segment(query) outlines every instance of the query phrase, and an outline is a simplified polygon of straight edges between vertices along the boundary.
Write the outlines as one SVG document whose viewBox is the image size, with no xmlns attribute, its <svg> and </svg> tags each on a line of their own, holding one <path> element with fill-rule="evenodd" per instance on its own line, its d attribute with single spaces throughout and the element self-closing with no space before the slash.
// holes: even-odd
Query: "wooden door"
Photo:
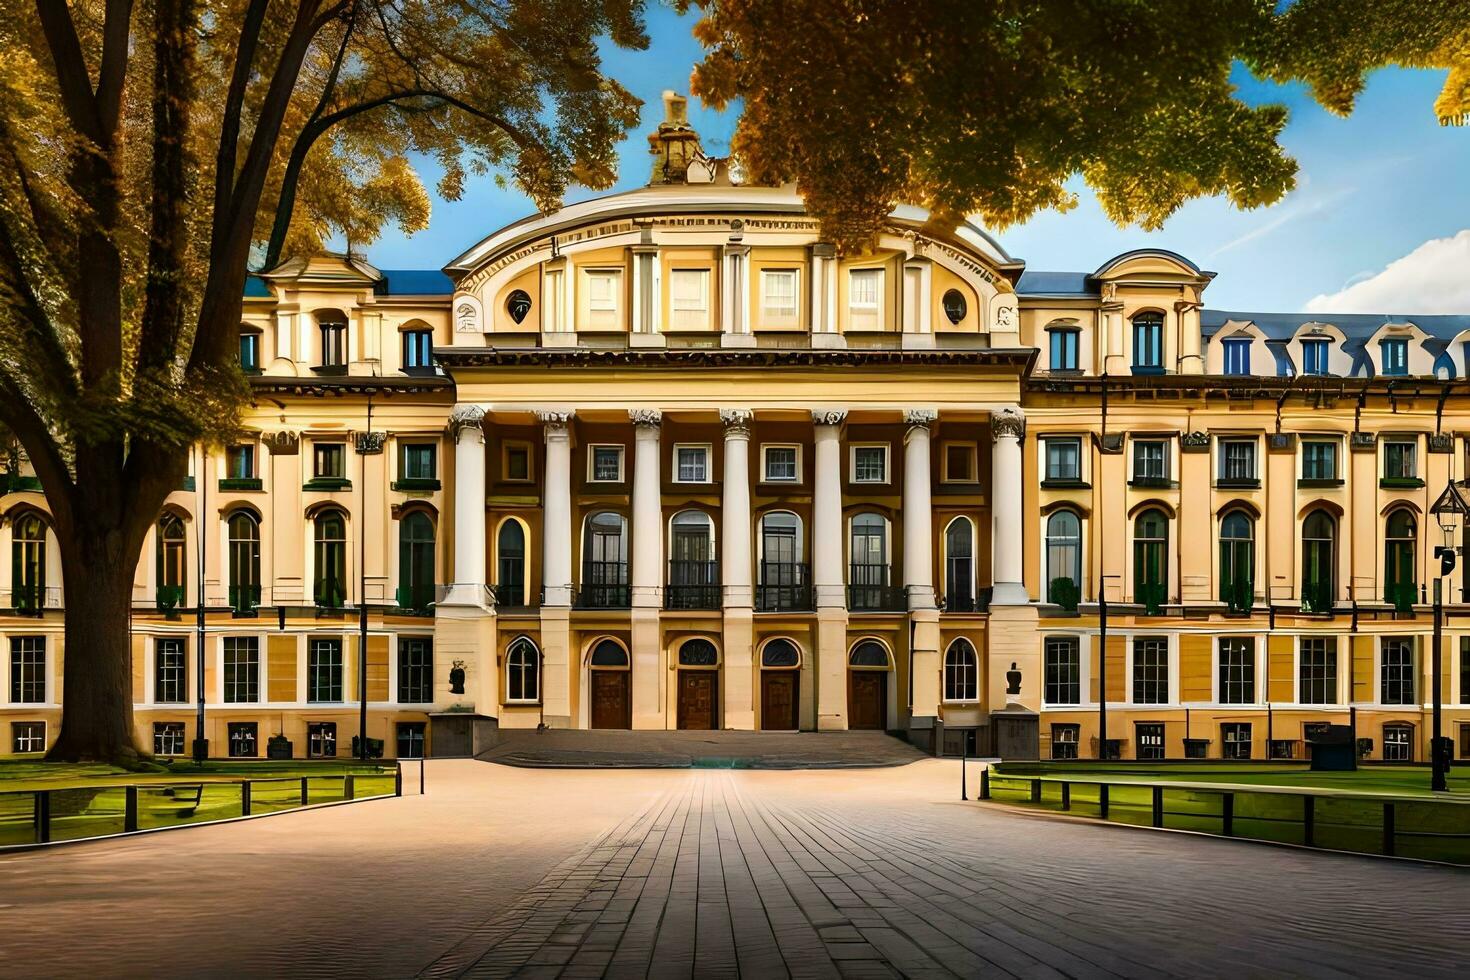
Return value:
<svg viewBox="0 0 1470 980">
<path fill-rule="evenodd" d="M 761 709 L 761 729 L 766 730 L 794 730 L 799 728 L 798 703 L 797 695 L 798 685 L 798 670 L 767 670 L 762 672 Z"/>
<path fill-rule="evenodd" d="M 715 730 L 718 726 L 718 672 L 710 670 L 680 670 L 678 676 L 677 728 L 681 729 L 700 730 Z"/>
<path fill-rule="evenodd" d="M 849 677 L 848 708 L 848 727 L 852 730 L 886 730 L 886 672 L 851 670 L 847 673 Z"/>
<path fill-rule="evenodd" d="M 591 675 L 591 727 L 595 729 L 631 729 L 630 673 L 626 671 L 592 670 Z"/>
</svg>

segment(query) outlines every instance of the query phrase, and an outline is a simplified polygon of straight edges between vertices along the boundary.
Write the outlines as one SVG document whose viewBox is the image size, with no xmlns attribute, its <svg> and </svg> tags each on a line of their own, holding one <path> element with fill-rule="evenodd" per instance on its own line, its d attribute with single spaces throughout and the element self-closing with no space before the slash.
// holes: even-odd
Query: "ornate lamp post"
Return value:
<svg viewBox="0 0 1470 980">
<path fill-rule="evenodd" d="M 1442 638 L 1443 619 L 1442 580 L 1455 569 L 1457 551 L 1455 535 L 1461 522 L 1470 514 L 1470 507 L 1452 479 L 1430 509 L 1443 533 L 1444 543 L 1435 547 L 1433 556 L 1441 562 L 1433 586 L 1432 697 L 1432 734 L 1430 747 L 1432 782 L 1431 789 L 1435 791 L 1447 791 L 1446 761 L 1441 750 L 1442 716 Z"/>
</svg>

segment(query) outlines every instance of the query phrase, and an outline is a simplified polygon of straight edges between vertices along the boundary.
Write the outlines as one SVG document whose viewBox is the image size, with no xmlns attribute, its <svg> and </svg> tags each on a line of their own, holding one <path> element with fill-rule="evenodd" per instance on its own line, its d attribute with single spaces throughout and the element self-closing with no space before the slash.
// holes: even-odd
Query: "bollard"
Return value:
<svg viewBox="0 0 1470 980">
<path fill-rule="evenodd" d="M 1309 795 L 1302 796 L 1303 804 L 1304 844 L 1309 847 L 1315 846 L 1314 818 L 1314 797 Z"/>
<path fill-rule="evenodd" d="M 138 831 L 138 786 L 130 785 L 125 788 L 124 833 L 131 833 Z"/>
<path fill-rule="evenodd" d="M 1061 809 L 1067 811 L 1071 809 L 1070 796 L 1070 783 L 1064 781 L 1061 785 Z"/>
<path fill-rule="evenodd" d="M 985 800 L 990 799 L 990 779 L 988 767 L 982 769 L 981 778 L 980 799 Z"/>
<path fill-rule="evenodd" d="M 1224 793 L 1222 802 L 1223 806 L 1222 816 L 1223 822 L 1222 832 L 1225 837 L 1233 836 L 1234 802 L 1234 798 L 1233 793 Z"/>
<path fill-rule="evenodd" d="M 344 800 L 353 800 L 355 797 L 355 777 L 351 774 L 347 774 L 344 779 Z"/>
<path fill-rule="evenodd" d="M 309 805 L 309 794 L 308 777 L 304 776 L 300 778 L 300 805 L 304 807 Z"/>
<path fill-rule="evenodd" d="M 1152 788 L 1152 826 L 1156 828 L 1163 828 L 1163 786 L 1157 785 Z"/>
<path fill-rule="evenodd" d="M 1040 804 L 1041 799 L 1042 784 L 1040 778 L 1034 778 L 1031 783 L 1031 790 L 1030 799 L 1032 803 Z"/>
<path fill-rule="evenodd" d="M 966 771 L 967 767 L 967 739 L 962 737 L 961 742 L 962 746 L 961 763 L 961 797 L 962 801 L 967 801 Z"/>
<path fill-rule="evenodd" d="M 252 803 L 251 794 L 251 784 L 249 780 L 244 780 L 241 784 L 241 812 L 242 816 L 250 816 Z"/>
<path fill-rule="evenodd" d="M 1392 802 L 1383 803 L 1383 854 L 1393 856 L 1396 851 L 1395 808 Z"/>
<path fill-rule="evenodd" d="M 402 766 L 400 761 L 395 764 L 395 774 L 394 793 L 395 797 L 402 797 Z"/>
<path fill-rule="evenodd" d="M 420 757 L 420 784 L 419 789 L 420 795 L 424 795 L 425 791 L 425 760 Z"/>
<path fill-rule="evenodd" d="M 35 838 L 37 843 L 49 843 L 51 839 L 51 790 L 41 790 L 34 793 L 34 808 Z"/>
<path fill-rule="evenodd" d="M 1106 820 L 1109 816 L 1109 785 L 1104 783 L 1099 785 L 1099 796 L 1100 818 Z"/>
</svg>

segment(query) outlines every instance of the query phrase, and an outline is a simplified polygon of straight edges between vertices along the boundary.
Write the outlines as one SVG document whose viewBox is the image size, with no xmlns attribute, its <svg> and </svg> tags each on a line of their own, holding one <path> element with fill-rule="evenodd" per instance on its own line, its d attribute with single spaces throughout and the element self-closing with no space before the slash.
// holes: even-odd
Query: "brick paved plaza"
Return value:
<svg viewBox="0 0 1470 980">
<path fill-rule="evenodd" d="M 1446 869 L 1063 821 L 958 802 L 957 762 L 928 760 L 897 768 L 853 771 L 523 770 L 467 761 L 430 762 L 428 795 L 0 858 L 0 972 L 10 976 L 141 975 L 831 977 L 1018 975 L 1131 976 L 1462 975 L 1470 875 Z"/>
</svg>

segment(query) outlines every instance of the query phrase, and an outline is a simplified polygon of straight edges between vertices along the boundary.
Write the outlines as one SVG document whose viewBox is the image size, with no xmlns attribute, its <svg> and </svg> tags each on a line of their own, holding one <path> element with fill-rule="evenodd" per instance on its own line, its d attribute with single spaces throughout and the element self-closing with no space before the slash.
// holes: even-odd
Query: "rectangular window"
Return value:
<svg viewBox="0 0 1470 980">
<path fill-rule="evenodd" d="M 1256 481 L 1256 441 L 1252 439 L 1229 439 L 1220 441 L 1220 478 L 1225 481 L 1239 483 Z"/>
<path fill-rule="evenodd" d="M 707 329 L 710 325 L 709 283 L 711 273 L 705 269 L 675 269 L 670 271 L 670 330 Z"/>
<path fill-rule="evenodd" d="M 251 479 L 255 477 L 254 454 L 254 446 L 247 444 L 229 446 L 226 451 L 226 478 L 231 479 Z"/>
<path fill-rule="evenodd" d="M 851 269 L 849 276 L 849 311 L 852 329 L 882 329 L 882 298 L 884 279 L 884 269 Z"/>
<path fill-rule="evenodd" d="M 1218 642 L 1218 692 L 1220 702 L 1224 704 L 1255 704 L 1255 644 L 1252 638 L 1221 638 Z"/>
<path fill-rule="evenodd" d="M 1158 373 L 1163 371 L 1163 353 L 1162 349 L 1163 329 L 1163 317 L 1156 314 L 1140 314 L 1133 319 L 1133 351 L 1135 372 L 1150 373 Z"/>
<path fill-rule="evenodd" d="M 1139 704 L 1164 704 L 1169 702 L 1169 660 L 1167 639 L 1160 637 L 1138 637 L 1133 640 L 1133 702 Z"/>
<path fill-rule="evenodd" d="M 974 483 L 977 478 L 977 452 L 975 446 L 967 444 L 947 444 L 944 451 L 944 483 Z"/>
<path fill-rule="evenodd" d="M 345 479 L 345 445 L 341 443 L 314 443 L 314 474 L 315 478 L 334 479 Z"/>
<path fill-rule="evenodd" d="M 508 482 L 528 482 L 531 478 L 531 451 L 529 445 L 508 443 L 505 447 L 504 464 L 504 479 Z"/>
<path fill-rule="evenodd" d="M 1333 441 L 1302 441 L 1302 478 L 1308 480 L 1337 480 L 1337 443 Z"/>
<path fill-rule="evenodd" d="M 432 332 L 428 330 L 411 330 L 403 332 L 403 367 L 407 370 L 420 370 L 429 369 L 433 367 L 432 350 Z"/>
<path fill-rule="evenodd" d="M 308 758 L 334 758 L 337 754 L 336 746 L 337 732 L 337 727 L 335 723 L 324 722 L 308 723 Z"/>
<path fill-rule="evenodd" d="M 1384 446 L 1384 478 L 1412 480 L 1417 478 L 1416 443 L 1411 441 L 1385 441 Z"/>
<path fill-rule="evenodd" d="M 767 445 L 762 447 L 763 460 L 762 473 L 763 482 L 798 482 L 800 478 L 799 469 L 799 446 Z"/>
<path fill-rule="evenodd" d="M 416 759 L 423 758 L 425 754 L 425 744 L 426 724 L 422 722 L 399 722 L 396 726 L 397 757 L 401 759 Z"/>
<path fill-rule="evenodd" d="M 1080 641 L 1075 637 L 1047 637 L 1044 646 L 1045 701 L 1050 705 L 1072 705 L 1081 703 L 1080 668 Z"/>
<path fill-rule="evenodd" d="M 229 703 L 256 703 L 259 699 L 259 657 L 258 638 L 253 636 L 239 637 L 225 637 L 223 643 L 224 682 L 223 686 L 224 702 Z"/>
<path fill-rule="evenodd" d="M 155 755 L 166 756 L 179 756 L 185 754 L 185 724 L 181 722 L 159 722 L 153 724 L 153 739 Z"/>
<path fill-rule="evenodd" d="M 799 281 L 799 271 L 795 269 L 769 269 L 761 271 L 760 286 L 762 325 L 773 327 L 795 327 L 799 325 L 798 311 Z"/>
<path fill-rule="evenodd" d="M 1413 729 L 1408 726 L 1397 725 L 1383 727 L 1383 757 L 1385 761 L 1396 762 L 1409 762 L 1413 760 Z"/>
<path fill-rule="evenodd" d="M 1080 740 L 1080 726 L 1076 724 L 1052 724 L 1052 750 L 1051 757 L 1058 760 L 1078 758 L 1078 744 Z"/>
<path fill-rule="evenodd" d="M 1381 343 L 1381 351 L 1383 367 L 1382 373 L 1387 376 L 1403 376 L 1408 374 L 1408 340 L 1404 338 L 1384 339 Z"/>
<path fill-rule="evenodd" d="M 674 449 L 675 459 L 675 483 L 710 483 L 710 446 L 676 445 Z"/>
<path fill-rule="evenodd" d="M 437 447 L 434 443 L 402 443 L 401 447 L 400 470 L 400 479 L 411 480 L 436 480 L 437 472 L 436 467 Z"/>
<path fill-rule="evenodd" d="M 1326 375 L 1328 371 L 1329 340 L 1324 339 L 1302 340 L 1303 365 L 1302 373 L 1308 375 Z"/>
<path fill-rule="evenodd" d="M 888 446 L 854 446 L 852 450 L 852 483 L 887 483 L 887 458 Z"/>
<path fill-rule="evenodd" d="M 1412 641 L 1408 638 L 1384 638 L 1381 643 L 1381 703 L 1392 705 L 1411 705 L 1416 703 L 1414 650 Z"/>
<path fill-rule="evenodd" d="M 599 483 L 607 482 L 614 483 L 623 481 L 623 469 L 624 447 L 619 445 L 593 445 L 589 449 L 590 482 Z"/>
<path fill-rule="evenodd" d="M 242 331 L 239 336 L 239 365 L 244 372 L 258 372 L 260 368 L 260 334 L 254 332 Z"/>
<path fill-rule="evenodd" d="M 1299 702 L 1307 704 L 1335 704 L 1337 700 L 1337 649 L 1335 637 L 1309 637 L 1300 639 L 1299 656 Z"/>
<path fill-rule="evenodd" d="M 46 644 L 44 636 L 19 636 L 10 638 L 11 668 L 10 701 L 17 704 L 37 704 L 46 702 Z"/>
<path fill-rule="evenodd" d="M 1165 726 L 1161 723 L 1136 723 L 1135 730 L 1137 745 L 1136 758 L 1140 760 L 1157 761 L 1165 759 Z"/>
<path fill-rule="evenodd" d="M 1048 438 L 1044 440 L 1046 458 L 1046 481 L 1080 481 L 1081 477 L 1080 468 L 1081 440 L 1077 438 Z"/>
<path fill-rule="evenodd" d="M 1079 332 L 1074 329 L 1054 329 L 1049 332 L 1050 358 L 1049 362 L 1051 372 L 1078 371 L 1078 342 Z"/>
<path fill-rule="evenodd" d="M 248 758 L 257 756 L 257 737 L 258 725 L 253 722 L 232 722 L 227 724 L 228 742 L 228 756 L 234 758 Z"/>
<path fill-rule="evenodd" d="M 433 639 L 426 636 L 403 636 L 398 638 L 398 702 L 408 704 L 432 703 L 433 699 Z"/>
<path fill-rule="evenodd" d="M 1223 723 L 1221 727 L 1223 751 L 1223 758 L 1235 760 L 1251 759 L 1252 731 L 1252 725 L 1248 723 Z"/>
<path fill-rule="evenodd" d="M 321 348 L 321 367 L 345 367 L 347 363 L 346 348 L 347 324 L 340 323 L 324 323 L 320 325 Z"/>
<path fill-rule="evenodd" d="M 1168 480 L 1168 443 L 1161 440 L 1133 440 L 1133 481 L 1161 482 Z"/>
<path fill-rule="evenodd" d="M 312 638 L 309 643 L 308 658 L 308 701 L 316 703 L 339 703 L 343 701 L 343 659 L 342 642 L 340 638 Z"/>
<path fill-rule="evenodd" d="M 586 330 L 621 330 L 620 302 L 622 294 L 622 269 L 588 270 L 583 280 L 586 290 Z"/>
<path fill-rule="evenodd" d="M 1223 342 L 1224 364 L 1224 374 L 1231 376 L 1246 376 L 1251 374 L 1250 354 L 1252 341 L 1248 339 L 1228 339 Z"/>
<path fill-rule="evenodd" d="M 156 638 L 154 647 L 155 661 L 154 666 L 155 678 L 154 701 L 158 703 L 184 703 L 188 701 L 185 641 L 182 637 Z"/>
<path fill-rule="evenodd" d="M 11 738 L 12 752 L 17 753 L 37 753 L 42 752 L 46 749 L 45 726 L 44 721 L 18 721 L 11 724 Z"/>
</svg>

